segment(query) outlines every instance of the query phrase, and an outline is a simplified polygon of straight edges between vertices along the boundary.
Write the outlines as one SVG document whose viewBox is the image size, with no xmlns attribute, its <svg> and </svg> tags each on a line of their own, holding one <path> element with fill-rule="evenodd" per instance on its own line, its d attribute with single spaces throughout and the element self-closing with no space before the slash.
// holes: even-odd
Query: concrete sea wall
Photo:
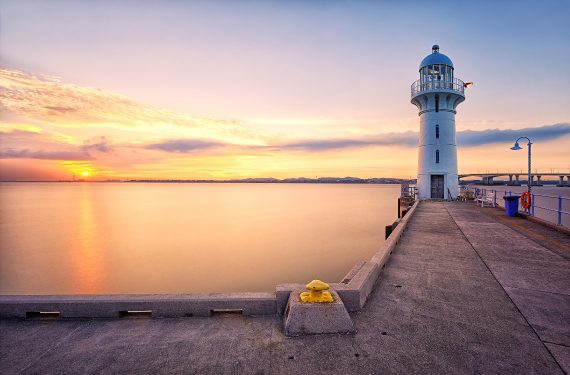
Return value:
<svg viewBox="0 0 570 375">
<path fill-rule="evenodd" d="M 283 315 L 291 291 L 305 288 L 303 284 L 279 284 L 274 293 L 173 294 L 127 295 L 10 295 L 0 296 L 0 318 L 58 317 L 63 318 L 111 318 L 135 316 L 174 317 L 208 316 L 219 313 L 240 313 L 244 315 Z M 340 282 L 330 284 L 332 289 L 337 292 L 348 311 L 357 311 L 362 309 L 391 253 L 394 249 L 419 203 L 417 200 L 383 244 L 370 260 L 357 263 Z"/>
</svg>

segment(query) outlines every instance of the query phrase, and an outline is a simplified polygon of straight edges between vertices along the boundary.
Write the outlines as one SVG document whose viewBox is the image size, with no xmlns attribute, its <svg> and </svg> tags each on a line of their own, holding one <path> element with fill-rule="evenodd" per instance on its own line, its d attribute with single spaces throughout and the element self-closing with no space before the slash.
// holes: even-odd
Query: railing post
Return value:
<svg viewBox="0 0 570 375">
<path fill-rule="evenodd" d="M 533 194 L 531 194 L 531 216 L 536 216 L 534 215 L 535 205 L 535 195 Z"/>
<path fill-rule="evenodd" d="M 494 208 L 497 204 L 496 193 L 498 191 L 494 190 L 493 191 L 493 206 Z"/>
<path fill-rule="evenodd" d="M 560 195 L 558 198 L 558 218 L 557 223 L 558 225 L 562 225 L 562 198 Z"/>
</svg>

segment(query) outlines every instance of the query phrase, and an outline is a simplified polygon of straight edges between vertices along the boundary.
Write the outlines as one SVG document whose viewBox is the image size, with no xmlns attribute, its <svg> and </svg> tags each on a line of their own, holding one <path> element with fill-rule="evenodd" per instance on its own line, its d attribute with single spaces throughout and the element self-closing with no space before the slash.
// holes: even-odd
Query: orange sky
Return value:
<svg viewBox="0 0 570 375">
<path fill-rule="evenodd" d="M 526 169 L 526 153 L 508 150 L 515 138 L 524 134 L 534 139 L 533 166 L 541 170 L 570 172 L 570 72 L 567 66 L 570 56 L 568 2 L 558 1 L 537 8 L 532 2 L 501 2 L 465 3 L 430 2 L 310 1 L 298 2 L 233 1 L 191 2 L 78 2 L 63 0 L 48 2 L 6 0 L 2 2 L 0 93 L 0 180 L 119 179 L 216 179 L 262 177 L 416 177 L 418 112 L 409 102 L 411 83 L 418 78 L 418 64 L 436 42 L 454 62 L 456 77 L 474 82 L 457 114 L 459 173 Z M 434 22 L 429 29 L 418 27 L 434 9 L 445 22 Z"/>
<path fill-rule="evenodd" d="M 254 177 L 298 177 L 345 176 L 368 177 L 415 177 L 417 151 L 415 147 L 416 132 L 379 132 L 376 126 L 343 124 L 342 120 L 326 119 L 295 119 L 267 120 L 272 125 L 263 127 L 264 121 L 231 120 L 203 118 L 184 113 L 161 109 L 108 91 L 89 88 L 63 82 L 53 77 L 39 76 L 12 70 L 0 70 L 0 82 L 4 116 L 1 121 L 0 170 L 3 180 L 51 180 L 81 178 L 92 180 L 144 178 L 153 179 L 220 179 Z M 477 131 L 484 140 L 459 148 L 460 171 L 520 170 L 525 167 L 525 154 L 509 151 L 510 143 L 486 141 L 488 131 Z M 546 133 L 546 144 L 535 144 L 535 166 L 540 169 L 568 171 L 568 142 L 570 138 L 570 125 L 562 124 L 557 134 L 563 134 L 560 139 L 548 134 L 552 127 L 546 126 L 536 128 Z M 301 130 L 292 134 L 285 133 L 291 122 Z"/>
</svg>

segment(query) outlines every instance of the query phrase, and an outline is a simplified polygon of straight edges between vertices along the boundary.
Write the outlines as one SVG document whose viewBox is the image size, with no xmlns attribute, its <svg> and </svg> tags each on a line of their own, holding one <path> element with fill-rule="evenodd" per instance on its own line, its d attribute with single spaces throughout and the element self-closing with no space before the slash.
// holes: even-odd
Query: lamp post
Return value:
<svg viewBox="0 0 570 375">
<path fill-rule="evenodd" d="M 530 195 L 531 191 L 531 147 L 532 143 L 530 139 L 527 137 L 519 137 L 516 141 L 513 147 L 511 147 L 511 150 L 520 150 L 523 148 L 519 145 L 518 141 L 522 139 L 526 139 L 528 142 L 528 182 L 528 186 L 527 190 Z"/>
</svg>

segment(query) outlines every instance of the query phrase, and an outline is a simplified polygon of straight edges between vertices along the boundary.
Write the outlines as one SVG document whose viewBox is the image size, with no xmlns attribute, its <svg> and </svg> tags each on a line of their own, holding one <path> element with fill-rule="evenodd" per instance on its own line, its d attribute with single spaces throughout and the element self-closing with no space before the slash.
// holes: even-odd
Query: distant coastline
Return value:
<svg viewBox="0 0 570 375">
<path fill-rule="evenodd" d="M 297 178 L 288 178 L 284 179 L 268 178 L 255 178 L 233 179 L 216 180 L 210 179 L 130 179 L 120 180 L 122 179 L 97 181 L 82 180 L 36 181 L 0 181 L 3 182 L 117 182 L 140 183 L 314 183 L 337 184 L 401 184 L 403 183 L 414 184 L 416 180 L 412 179 L 384 178 L 368 178 L 346 177 L 330 177 L 310 178 L 301 177 Z"/>
<path fill-rule="evenodd" d="M 0 180 L 0 183 L 18 182 L 35 183 L 80 183 L 84 182 L 97 183 L 253 183 L 287 183 L 326 184 L 405 184 L 416 185 L 416 179 L 383 178 L 332 177 L 308 178 L 303 177 L 282 179 L 272 178 L 255 178 L 233 179 L 216 180 L 212 179 L 119 179 L 97 180 L 82 179 L 70 180 Z M 498 180 L 492 185 L 484 185 L 481 180 L 460 180 L 458 184 L 463 185 L 496 186 L 507 186 L 509 181 Z M 557 186 L 558 182 L 554 180 L 541 180 L 542 186 Z M 522 185 L 526 187 L 526 181 L 521 180 Z"/>
</svg>

